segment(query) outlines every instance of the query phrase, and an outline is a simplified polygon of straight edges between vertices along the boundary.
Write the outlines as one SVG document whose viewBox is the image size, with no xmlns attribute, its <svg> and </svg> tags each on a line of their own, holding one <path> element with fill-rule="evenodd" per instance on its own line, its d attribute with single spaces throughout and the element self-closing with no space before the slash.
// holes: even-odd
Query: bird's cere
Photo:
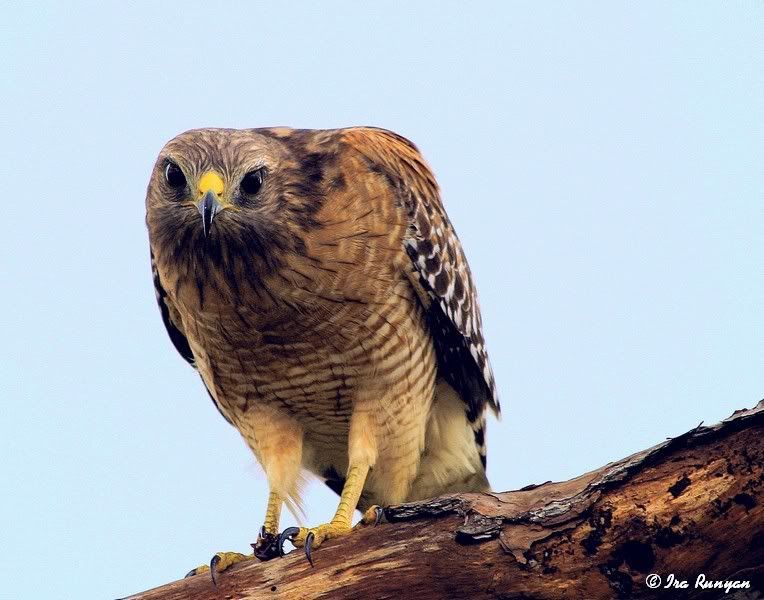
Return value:
<svg viewBox="0 0 764 600">
<path fill-rule="evenodd" d="M 213 192 L 216 196 L 221 197 L 225 188 L 222 177 L 216 171 L 209 171 L 200 176 L 198 187 L 199 196 L 201 197 L 209 192 Z"/>
</svg>

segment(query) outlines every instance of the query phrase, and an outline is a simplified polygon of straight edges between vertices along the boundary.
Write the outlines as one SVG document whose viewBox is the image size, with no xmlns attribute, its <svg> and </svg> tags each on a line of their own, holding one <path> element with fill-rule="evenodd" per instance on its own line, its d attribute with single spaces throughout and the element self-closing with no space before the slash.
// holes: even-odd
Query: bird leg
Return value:
<svg viewBox="0 0 764 600">
<path fill-rule="evenodd" d="M 351 416 L 348 437 L 348 468 L 337 511 L 330 522 L 311 528 L 292 528 L 290 539 L 296 547 L 304 547 L 307 558 L 312 563 L 311 549 L 318 547 L 324 540 L 344 535 L 350 532 L 353 514 L 364 488 L 370 468 L 375 464 L 377 456 L 377 425 L 375 406 L 359 402 Z"/>
<path fill-rule="evenodd" d="M 283 501 L 279 495 L 275 492 L 271 490 L 269 498 L 264 523 L 259 535 L 256 543 L 252 545 L 254 552 L 254 556 L 263 561 L 269 560 L 275 557 L 283 555 L 283 543 L 285 538 L 279 535 L 279 527 L 280 515 Z"/>
<path fill-rule="evenodd" d="M 210 571 L 213 581 L 217 580 L 217 575 L 238 562 L 255 558 L 266 560 L 282 555 L 283 542 L 289 537 L 284 534 L 278 535 L 280 515 L 284 501 L 288 498 L 297 499 L 298 483 L 302 457 L 303 435 L 302 427 L 290 416 L 271 407 L 258 405 L 250 408 L 240 419 L 237 426 L 263 468 L 267 477 L 270 491 L 264 523 L 257 540 L 253 545 L 254 553 L 249 555 L 232 552 L 221 552 L 213 556 L 209 566 L 205 565 L 191 571 L 189 575 Z"/>
<path fill-rule="evenodd" d="M 289 538 L 296 547 L 304 547 L 307 558 L 312 563 L 311 550 L 320 546 L 323 541 L 347 534 L 352 531 L 351 523 L 353 514 L 361 495 L 369 469 L 368 464 L 354 465 L 349 468 L 347 476 L 336 513 L 329 523 L 310 528 L 301 527 Z"/>
</svg>

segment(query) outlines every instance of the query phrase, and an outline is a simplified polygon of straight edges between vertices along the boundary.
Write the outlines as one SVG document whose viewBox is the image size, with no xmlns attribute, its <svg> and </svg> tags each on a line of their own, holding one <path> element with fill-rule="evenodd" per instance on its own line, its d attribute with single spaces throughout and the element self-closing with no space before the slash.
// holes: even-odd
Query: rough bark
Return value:
<svg viewBox="0 0 764 600">
<path fill-rule="evenodd" d="M 587 599 L 610 598 L 763 598 L 764 592 L 764 400 L 755 409 L 739 411 L 720 424 L 695 429 L 649 449 L 566 482 L 541 484 L 503 493 L 453 495 L 385 509 L 387 523 L 352 533 L 352 537 L 329 541 L 314 553 L 315 567 L 311 567 L 300 550 L 268 563 L 245 562 L 222 574 L 216 588 L 207 574 L 185 579 L 130 597 L 134 600 L 293 598 L 416 598 Z M 694 587 L 700 573 L 708 580 L 749 581 L 749 589 L 701 589 Z M 689 583 L 686 589 L 663 588 L 670 573 Z M 659 574 L 663 580 L 660 588 L 650 590 L 645 583 L 647 574 Z"/>
</svg>

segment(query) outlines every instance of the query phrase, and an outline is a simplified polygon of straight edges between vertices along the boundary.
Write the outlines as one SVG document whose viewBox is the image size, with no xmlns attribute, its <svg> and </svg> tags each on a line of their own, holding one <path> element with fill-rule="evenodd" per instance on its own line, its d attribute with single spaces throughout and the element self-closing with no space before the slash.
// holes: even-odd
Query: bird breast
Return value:
<svg viewBox="0 0 764 600">
<path fill-rule="evenodd" d="M 434 356 L 421 307 L 408 280 L 397 279 L 393 268 L 380 269 L 373 281 L 364 281 L 353 287 L 354 272 L 334 272 L 331 278 L 325 276 L 325 269 L 294 263 L 263 281 L 267 289 L 248 290 L 240 286 L 237 293 L 218 284 L 203 290 L 204 302 L 200 307 L 197 296 L 182 311 L 184 326 L 200 372 L 224 412 L 236 423 L 237 417 L 257 403 L 272 405 L 298 417 L 307 431 L 325 431 L 328 424 L 346 433 L 354 397 L 362 390 L 408 386 L 434 370 Z"/>
</svg>

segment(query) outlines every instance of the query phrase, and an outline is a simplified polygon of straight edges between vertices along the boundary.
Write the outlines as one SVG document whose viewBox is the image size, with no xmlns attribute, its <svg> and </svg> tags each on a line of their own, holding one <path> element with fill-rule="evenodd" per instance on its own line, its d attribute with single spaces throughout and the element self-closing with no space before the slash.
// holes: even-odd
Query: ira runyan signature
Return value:
<svg viewBox="0 0 764 600">
<path fill-rule="evenodd" d="M 717 580 L 707 579 L 705 574 L 700 573 L 694 581 L 694 589 L 724 589 L 725 594 L 734 589 L 746 589 L 750 588 L 750 581 L 744 580 Z M 660 576 L 653 574 L 647 576 L 646 583 L 650 588 L 654 589 L 660 587 L 664 589 L 688 589 L 690 586 L 690 581 L 677 578 L 673 573 L 669 573 L 666 577 L 665 583 L 661 581 Z"/>
</svg>

